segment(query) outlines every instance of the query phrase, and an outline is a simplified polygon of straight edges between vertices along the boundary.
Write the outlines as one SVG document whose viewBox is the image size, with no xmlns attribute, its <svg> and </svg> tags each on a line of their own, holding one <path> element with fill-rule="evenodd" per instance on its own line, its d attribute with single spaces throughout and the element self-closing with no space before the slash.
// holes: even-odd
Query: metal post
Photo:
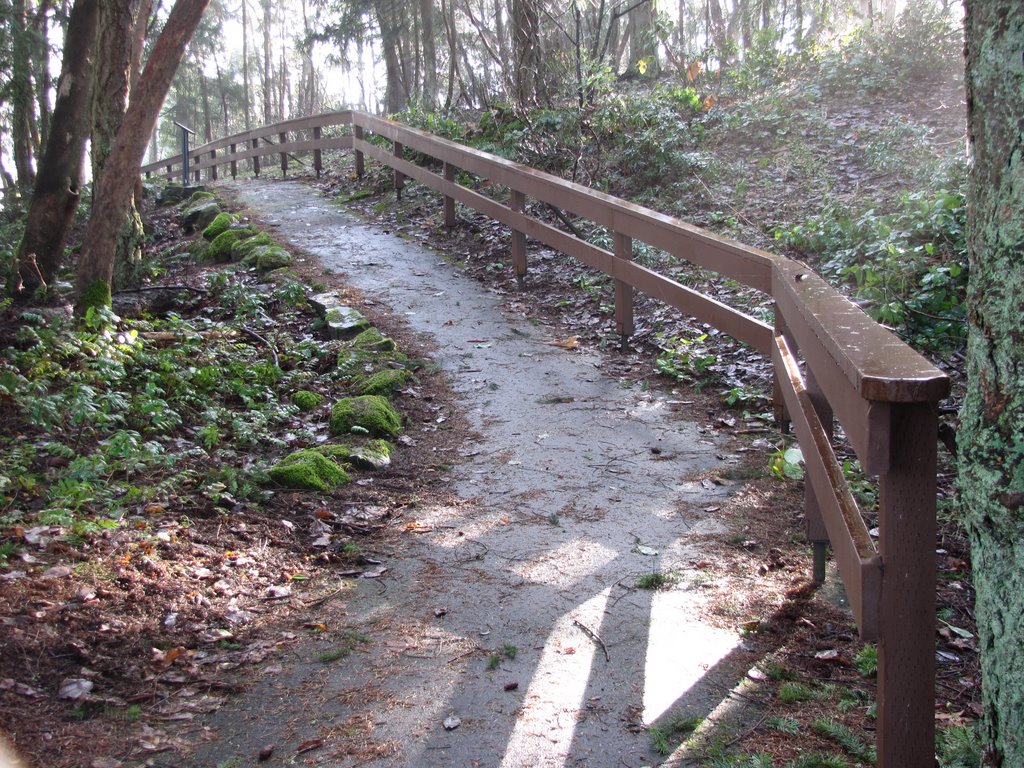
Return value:
<svg viewBox="0 0 1024 768">
<path fill-rule="evenodd" d="M 182 182 L 183 186 L 189 186 L 189 173 L 190 169 L 189 154 L 189 135 L 196 135 L 196 132 L 175 120 L 174 124 L 182 130 L 182 139 L 181 143 L 182 149 Z"/>
</svg>

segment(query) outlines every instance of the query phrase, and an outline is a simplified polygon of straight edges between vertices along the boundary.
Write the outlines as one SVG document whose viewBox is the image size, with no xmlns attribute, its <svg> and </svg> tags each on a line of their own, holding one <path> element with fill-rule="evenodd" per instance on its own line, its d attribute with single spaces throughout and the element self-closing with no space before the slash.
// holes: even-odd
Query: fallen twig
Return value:
<svg viewBox="0 0 1024 768">
<path fill-rule="evenodd" d="M 610 655 L 604 642 L 598 634 L 578 620 L 574 619 L 573 623 L 592 639 L 595 643 L 599 645 L 605 656 L 606 661 L 610 662 Z"/>
<path fill-rule="evenodd" d="M 265 338 L 251 329 L 245 326 L 241 326 L 240 330 L 265 345 L 271 353 L 273 360 L 274 367 L 279 367 L 279 361 L 277 352 L 273 345 Z"/>
</svg>

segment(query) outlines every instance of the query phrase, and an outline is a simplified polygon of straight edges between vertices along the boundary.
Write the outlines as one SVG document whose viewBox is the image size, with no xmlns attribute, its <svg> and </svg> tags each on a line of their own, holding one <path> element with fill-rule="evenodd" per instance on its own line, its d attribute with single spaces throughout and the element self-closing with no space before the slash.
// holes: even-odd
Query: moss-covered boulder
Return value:
<svg viewBox="0 0 1024 768">
<path fill-rule="evenodd" d="M 394 340 L 385 336 L 377 329 L 371 327 L 357 335 L 352 341 L 353 346 L 360 349 L 378 352 L 393 352 L 397 350 L 397 346 Z"/>
<path fill-rule="evenodd" d="M 265 232 L 260 232 L 244 240 L 240 241 L 233 245 L 231 255 L 232 261 L 242 261 L 258 248 L 263 246 L 276 245 L 272 238 Z"/>
<path fill-rule="evenodd" d="M 350 482 L 349 475 L 338 463 L 317 450 L 305 449 L 293 453 L 278 461 L 268 472 L 271 479 L 279 485 L 290 488 L 327 492 Z"/>
<path fill-rule="evenodd" d="M 298 390 L 292 394 L 291 399 L 293 403 L 303 412 L 308 412 L 313 410 L 319 406 L 325 398 L 320 394 L 307 390 Z"/>
<path fill-rule="evenodd" d="M 378 471 L 386 468 L 391 465 L 392 445 L 384 439 L 370 439 L 358 445 L 352 446 L 348 460 L 353 466 L 363 469 Z"/>
<path fill-rule="evenodd" d="M 224 262 L 233 260 L 234 247 L 238 243 L 254 236 L 255 230 L 248 228 L 240 228 L 236 229 L 227 229 L 216 236 L 210 244 L 205 256 L 207 261 L 216 262 Z"/>
<path fill-rule="evenodd" d="M 357 391 L 363 395 L 389 395 L 402 386 L 408 380 L 408 374 L 405 370 L 393 368 L 386 368 L 361 379 L 357 384 Z"/>
<path fill-rule="evenodd" d="M 182 224 L 184 231 L 188 233 L 206 228 L 222 212 L 216 199 L 203 199 L 193 205 L 191 203 L 182 214 Z"/>
<path fill-rule="evenodd" d="M 391 465 L 392 445 L 384 439 L 367 439 L 357 443 L 329 444 L 321 445 L 311 449 L 316 451 L 333 460 L 350 464 L 356 468 L 374 471 L 380 471 Z"/>
<path fill-rule="evenodd" d="M 362 431 L 374 437 L 395 437 L 401 432 L 401 418 L 397 411 L 384 396 L 377 395 L 365 395 L 341 399 L 333 406 L 330 419 L 330 433 L 336 435 L 343 435 Z"/>
<path fill-rule="evenodd" d="M 285 249 L 278 245 L 259 246 L 251 251 L 241 262 L 243 266 L 254 267 L 260 274 L 291 265 L 292 257 Z"/>
<path fill-rule="evenodd" d="M 209 241 L 213 241 L 217 236 L 229 229 L 235 223 L 235 218 L 229 213 L 222 212 L 218 214 L 208 226 L 203 230 L 202 234 L 203 238 Z"/>
<path fill-rule="evenodd" d="M 186 203 L 186 207 L 190 207 L 204 201 L 215 200 L 216 198 L 214 194 L 202 188 L 197 189 L 191 188 L 182 188 L 188 190 L 193 190 Z"/>
</svg>

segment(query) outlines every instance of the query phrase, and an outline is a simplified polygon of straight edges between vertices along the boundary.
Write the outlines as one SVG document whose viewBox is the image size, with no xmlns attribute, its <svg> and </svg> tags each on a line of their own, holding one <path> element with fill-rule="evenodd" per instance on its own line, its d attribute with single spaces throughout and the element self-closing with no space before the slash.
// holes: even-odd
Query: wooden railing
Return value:
<svg viewBox="0 0 1024 768">
<path fill-rule="evenodd" d="M 534 238 L 614 278 L 616 331 L 625 339 L 634 332 L 633 297 L 637 290 L 718 328 L 773 359 L 776 412 L 783 423 L 792 423 L 806 462 L 806 531 L 814 549 L 814 577 L 824 579 L 826 545 L 830 543 L 863 640 L 878 642 L 878 764 L 884 768 L 930 768 L 934 765 L 935 523 L 938 404 L 949 392 L 949 380 L 944 374 L 802 264 L 721 237 L 652 210 L 530 168 L 379 117 L 346 111 L 288 121 L 213 142 L 192 151 L 187 163 L 195 180 L 204 169 L 212 180 L 224 164 L 237 177 L 239 161 L 248 161 L 257 176 L 267 155 L 277 155 L 284 174 L 294 153 L 312 152 L 314 171 L 321 172 L 323 149 L 353 149 L 357 174 L 363 175 L 367 155 L 392 168 L 399 196 L 406 178 L 420 182 L 442 193 L 445 226 L 456 226 L 456 200 L 510 227 L 512 264 L 518 279 L 528 272 L 526 237 Z M 633 261 L 633 241 L 639 241 L 761 291 L 774 301 L 774 327 Z M 879 488 L 879 542 L 874 544 L 833 449 L 834 423 L 839 423 L 866 473 L 877 477 Z M 529 198 L 605 226 L 613 235 L 614 251 L 604 250 L 551 225 L 526 211 Z M 510 189 L 509 204 L 496 201 L 455 181 L 460 169 Z M 144 173 L 181 177 L 181 156 L 143 167 Z M 405 159 L 406 147 L 433 160 L 440 172 Z M 351 126 L 351 134 L 324 139 L 322 128 Z M 369 133 L 387 140 L 385 146 L 366 140 Z"/>
</svg>

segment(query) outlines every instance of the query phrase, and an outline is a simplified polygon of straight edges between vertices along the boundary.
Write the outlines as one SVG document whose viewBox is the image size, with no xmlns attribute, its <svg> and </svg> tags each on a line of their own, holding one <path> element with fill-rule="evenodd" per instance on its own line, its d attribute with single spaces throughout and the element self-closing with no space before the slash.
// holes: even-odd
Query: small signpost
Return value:
<svg viewBox="0 0 1024 768">
<path fill-rule="evenodd" d="M 185 188 L 189 186 L 189 172 L 190 168 L 189 159 L 189 135 L 196 135 L 196 132 L 175 120 L 173 124 L 182 130 L 182 139 L 181 143 L 182 149 L 182 184 Z"/>
</svg>

